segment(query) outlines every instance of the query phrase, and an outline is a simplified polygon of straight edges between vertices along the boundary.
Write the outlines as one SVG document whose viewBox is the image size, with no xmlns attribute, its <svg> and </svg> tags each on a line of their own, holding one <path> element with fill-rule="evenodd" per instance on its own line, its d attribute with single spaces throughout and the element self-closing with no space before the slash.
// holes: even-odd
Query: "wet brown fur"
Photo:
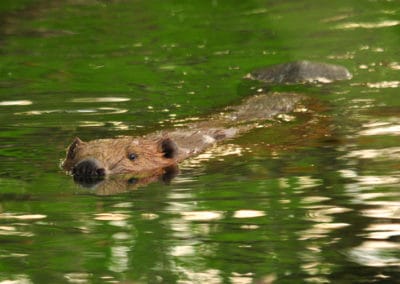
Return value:
<svg viewBox="0 0 400 284">
<path fill-rule="evenodd" d="M 161 144 L 169 138 L 150 139 L 127 137 L 112 139 L 101 139 L 84 142 L 77 137 L 67 151 L 67 157 L 62 165 L 65 170 L 71 171 L 76 164 L 85 159 L 95 158 L 100 163 L 99 167 L 105 168 L 107 175 L 116 174 L 122 174 L 129 173 L 133 175 L 145 175 L 152 174 L 155 170 L 176 164 L 175 159 L 165 157 L 166 153 L 164 152 Z M 129 154 L 135 154 L 137 157 L 134 162 L 129 159 Z"/>
<path fill-rule="evenodd" d="M 101 176 L 105 176 L 117 174 L 129 174 L 141 177 L 147 176 L 162 175 L 164 168 L 175 165 L 187 158 L 198 154 L 219 141 L 235 137 L 257 126 L 260 121 L 271 119 L 276 115 L 293 111 L 300 101 L 303 100 L 303 96 L 293 93 L 275 93 L 271 94 L 263 94 L 250 97 L 238 106 L 227 108 L 222 113 L 212 116 L 206 121 L 189 124 L 185 127 L 170 131 L 158 132 L 141 137 L 123 137 L 111 139 L 101 139 L 85 142 L 76 137 L 67 150 L 66 158 L 62 164 L 63 169 L 72 173 L 82 161 L 90 161 L 96 165 L 96 169 L 101 169 Z"/>
</svg>

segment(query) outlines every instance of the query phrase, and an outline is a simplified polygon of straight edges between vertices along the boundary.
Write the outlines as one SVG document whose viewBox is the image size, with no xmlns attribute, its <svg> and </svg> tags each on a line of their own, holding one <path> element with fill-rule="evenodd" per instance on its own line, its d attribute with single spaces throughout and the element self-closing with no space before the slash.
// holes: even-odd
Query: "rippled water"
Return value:
<svg viewBox="0 0 400 284">
<path fill-rule="evenodd" d="M 0 244 L 0 283 L 342 283 L 397 283 L 400 273 L 400 149 L 399 48 L 400 8 L 397 1 L 274 1 L 85 1 L 37 1 L 0 2 Z M 255 92 L 260 86 L 241 79 L 247 72 L 260 67 L 297 59 L 305 59 L 345 65 L 353 74 L 353 80 L 333 84 L 300 86 L 268 86 L 271 91 L 296 91 L 313 99 L 311 109 L 263 124 L 251 133 L 219 145 L 181 165 L 179 174 L 167 184 L 153 180 L 141 184 L 113 179 L 104 186 L 85 188 L 78 185 L 58 168 L 67 146 L 76 135 L 85 140 L 123 135 L 141 135 L 157 130 L 178 127 L 213 114 Z"/>
</svg>

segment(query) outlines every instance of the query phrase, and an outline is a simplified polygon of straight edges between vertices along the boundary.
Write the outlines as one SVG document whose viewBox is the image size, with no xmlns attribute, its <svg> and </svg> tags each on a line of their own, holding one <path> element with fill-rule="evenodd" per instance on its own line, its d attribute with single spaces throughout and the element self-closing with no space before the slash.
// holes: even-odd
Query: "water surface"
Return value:
<svg viewBox="0 0 400 284">
<path fill-rule="evenodd" d="M 400 193 L 400 145 L 399 53 L 400 9 L 397 1 L 270 1 L 264 0 L 242 1 L 21 1 L 0 3 L 0 157 L 0 282 L 5 283 L 344 283 L 395 283 L 400 276 Z M 76 135 L 85 140 L 123 135 L 140 135 L 181 125 L 217 112 L 251 94 L 260 86 L 244 81 L 241 77 L 255 68 L 300 59 L 314 60 L 344 65 L 353 73 L 353 80 L 328 85 L 298 86 L 269 86 L 270 91 L 298 91 L 318 102 L 311 113 L 301 113 L 278 119 L 237 139 L 223 143 L 182 165 L 180 174 L 168 184 L 156 182 L 137 188 L 134 184 L 111 194 L 80 187 L 57 167 L 68 145 Z"/>
</svg>

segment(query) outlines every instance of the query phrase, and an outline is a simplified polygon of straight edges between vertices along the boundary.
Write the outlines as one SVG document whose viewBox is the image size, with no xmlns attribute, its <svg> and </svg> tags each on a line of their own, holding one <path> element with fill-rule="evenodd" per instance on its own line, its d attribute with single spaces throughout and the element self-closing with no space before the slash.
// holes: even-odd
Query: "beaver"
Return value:
<svg viewBox="0 0 400 284">
<path fill-rule="evenodd" d="M 152 175 L 156 172 L 161 173 L 163 168 L 173 166 L 190 157 L 197 155 L 217 142 L 235 137 L 256 127 L 258 122 L 272 118 L 277 115 L 292 112 L 303 98 L 303 96 L 295 93 L 272 93 L 270 94 L 259 94 L 244 100 L 242 104 L 227 108 L 221 113 L 209 117 L 206 121 L 191 123 L 182 128 L 166 131 L 166 130 L 153 133 L 140 137 L 134 137 L 128 136 L 109 139 L 101 139 L 84 142 L 77 136 L 68 148 L 66 157 L 62 164 L 62 168 L 75 176 L 98 177 L 116 174 L 128 174 L 139 176 L 145 176 Z"/>
<path fill-rule="evenodd" d="M 172 177 L 178 164 L 188 158 L 199 154 L 216 143 L 227 139 L 231 139 L 251 130 L 264 121 L 272 119 L 279 115 L 288 113 L 305 108 L 303 102 L 307 100 L 306 96 L 293 92 L 281 93 L 271 92 L 273 93 L 261 93 L 247 98 L 239 105 L 225 108 L 221 113 L 209 116 L 206 120 L 187 124 L 185 127 L 169 130 L 164 130 L 138 137 L 127 136 L 107 139 L 99 139 L 86 142 L 77 137 L 67 149 L 65 159 L 62 163 L 62 168 L 74 176 L 77 181 L 89 182 L 93 179 L 103 179 L 108 176 L 117 175 L 129 175 L 130 180 L 137 182 L 138 180 L 153 181 L 155 177 L 167 174 Z M 291 83 L 298 81 L 303 81 L 308 78 L 316 78 L 316 70 L 322 70 L 322 76 L 330 81 L 352 78 L 344 67 L 334 65 L 304 61 L 300 61 L 262 69 L 252 73 L 251 78 L 268 82 Z"/>
</svg>

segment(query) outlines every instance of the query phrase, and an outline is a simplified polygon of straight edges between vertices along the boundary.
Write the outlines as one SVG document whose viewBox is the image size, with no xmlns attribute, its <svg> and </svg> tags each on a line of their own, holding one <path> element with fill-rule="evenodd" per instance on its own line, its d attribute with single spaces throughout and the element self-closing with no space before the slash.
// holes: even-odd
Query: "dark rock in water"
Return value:
<svg viewBox="0 0 400 284">
<path fill-rule="evenodd" d="M 246 75 L 245 78 L 273 84 L 290 84 L 310 82 L 329 83 L 334 81 L 351 79 L 352 75 L 345 67 L 337 65 L 306 61 L 296 61 L 294 62 L 280 64 L 256 70 Z"/>
</svg>

